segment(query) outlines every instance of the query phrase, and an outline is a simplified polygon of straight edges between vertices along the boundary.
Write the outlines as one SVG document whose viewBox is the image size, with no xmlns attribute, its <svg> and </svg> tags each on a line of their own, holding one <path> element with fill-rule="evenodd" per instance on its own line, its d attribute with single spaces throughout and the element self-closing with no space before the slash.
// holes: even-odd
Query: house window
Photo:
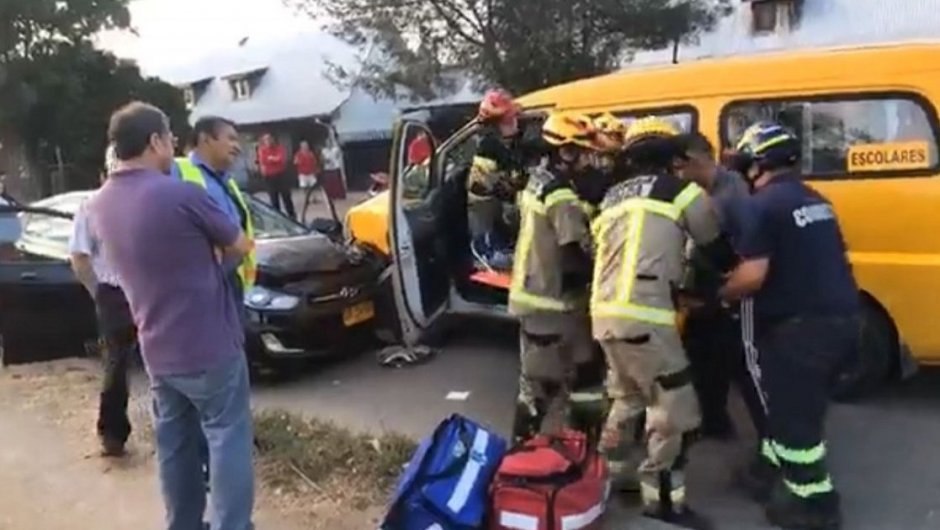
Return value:
<svg viewBox="0 0 940 530">
<path fill-rule="evenodd" d="M 752 22 L 752 33 L 757 34 L 767 34 L 791 31 L 799 25 L 801 19 L 803 0 L 751 0 Z"/>
<path fill-rule="evenodd" d="M 236 100 L 244 100 L 249 98 L 251 94 L 251 86 L 250 81 L 246 78 L 240 78 L 230 81 L 235 101 Z"/>
<path fill-rule="evenodd" d="M 195 106 L 195 99 L 196 101 L 195 93 L 195 89 L 190 86 L 183 89 L 183 95 L 185 103 L 187 109 L 190 110 Z"/>
</svg>

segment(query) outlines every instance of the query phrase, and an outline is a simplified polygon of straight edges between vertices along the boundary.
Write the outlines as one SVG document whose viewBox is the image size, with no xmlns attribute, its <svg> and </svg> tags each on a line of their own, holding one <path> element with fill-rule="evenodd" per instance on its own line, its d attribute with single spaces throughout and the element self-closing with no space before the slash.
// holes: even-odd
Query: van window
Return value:
<svg viewBox="0 0 940 530">
<path fill-rule="evenodd" d="M 683 133 L 691 132 L 697 127 L 697 116 L 694 108 L 690 107 L 673 107 L 669 108 L 619 111 L 612 113 L 622 120 L 628 127 L 637 119 L 649 116 L 655 116 L 670 122 Z"/>
<path fill-rule="evenodd" d="M 729 104 L 722 113 L 723 145 L 731 147 L 749 125 L 761 120 L 776 121 L 792 129 L 803 142 L 803 172 L 808 176 L 824 179 L 843 178 L 861 175 L 904 176 L 916 172 L 935 169 L 939 163 L 935 111 L 926 100 L 913 95 L 893 94 L 889 96 L 850 95 L 843 98 L 830 97 L 796 100 L 778 100 L 766 102 L 737 102 Z"/>
</svg>

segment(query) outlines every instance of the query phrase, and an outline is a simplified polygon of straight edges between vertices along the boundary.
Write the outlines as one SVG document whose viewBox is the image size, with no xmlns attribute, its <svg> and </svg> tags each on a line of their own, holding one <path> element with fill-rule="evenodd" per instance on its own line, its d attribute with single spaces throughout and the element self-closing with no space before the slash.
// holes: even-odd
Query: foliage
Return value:
<svg viewBox="0 0 940 530">
<path fill-rule="evenodd" d="M 124 29 L 130 26 L 130 16 L 127 6 L 130 0 L 3 0 L 0 4 L 0 65 L 16 58 L 27 58 L 46 52 L 58 42 L 78 43 L 101 29 Z"/>
<path fill-rule="evenodd" d="M 118 106 L 136 99 L 152 102 L 169 114 L 177 135 L 183 135 L 187 126 L 187 113 L 181 93 L 172 86 L 152 78 L 143 78 L 136 65 L 94 48 L 89 41 L 91 35 L 103 28 L 127 28 L 130 23 L 126 0 L 3 0 L 0 4 L 0 102 L 0 139 L 23 146 L 28 157 L 39 170 L 40 194 L 52 192 L 49 172 L 63 162 L 69 178 L 68 187 L 93 187 L 103 163 L 108 117 Z"/>
<path fill-rule="evenodd" d="M 469 74 L 482 84 L 495 84 L 520 93 L 576 79 L 608 72 L 617 68 L 638 49 L 660 49 L 694 41 L 700 33 L 711 30 L 719 19 L 730 11 L 730 0 L 283 0 L 288 4 L 320 19 L 334 21 L 327 26 L 332 33 L 368 52 L 356 72 L 338 67 L 336 79 L 359 85 L 374 93 L 399 96 L 403 87 L 417 99 L 429 99 L 454 87 L 452 71 Z"/>
</svg>

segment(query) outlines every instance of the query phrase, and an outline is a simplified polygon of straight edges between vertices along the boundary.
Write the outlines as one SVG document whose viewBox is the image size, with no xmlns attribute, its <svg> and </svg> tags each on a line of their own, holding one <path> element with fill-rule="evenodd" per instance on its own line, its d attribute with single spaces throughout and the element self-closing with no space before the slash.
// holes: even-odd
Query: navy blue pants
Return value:
<svg viewBox="0 0 940 530">
<path fill-rule="evenodd" d="M 850 359 L 857 345 L 859 333 L 858 319 L 853 316 L 840 317 L 802 317 L 789 319 L 759 330 L 756 340 L 760 370 L 760 380 L 767 399 L 768 411 L 765 455 L 781 470 L 783 482 L 793 495 L 805 499 L 831 494 L 834 489 L 825 464 L 827 448 L 824 442 L 824 424 L 832 381 L 842 365 Z"/>
</svg>

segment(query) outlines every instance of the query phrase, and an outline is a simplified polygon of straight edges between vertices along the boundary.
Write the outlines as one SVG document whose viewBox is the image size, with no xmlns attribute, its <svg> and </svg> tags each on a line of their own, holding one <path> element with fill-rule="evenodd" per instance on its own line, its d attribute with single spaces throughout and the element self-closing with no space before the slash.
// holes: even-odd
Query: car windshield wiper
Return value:
<svg viewBox="0 0 940 530">
<path fill-rule="evenodd" d="M 74 218 L 74 214 L 48 208 L 29 206 L 20 204 L 10 205 L 6 205 L 0 204 L 0 214 L 9 213 L 20 213 L 37 214 L 66 219 L 70 220 Z"/>
</svg>

